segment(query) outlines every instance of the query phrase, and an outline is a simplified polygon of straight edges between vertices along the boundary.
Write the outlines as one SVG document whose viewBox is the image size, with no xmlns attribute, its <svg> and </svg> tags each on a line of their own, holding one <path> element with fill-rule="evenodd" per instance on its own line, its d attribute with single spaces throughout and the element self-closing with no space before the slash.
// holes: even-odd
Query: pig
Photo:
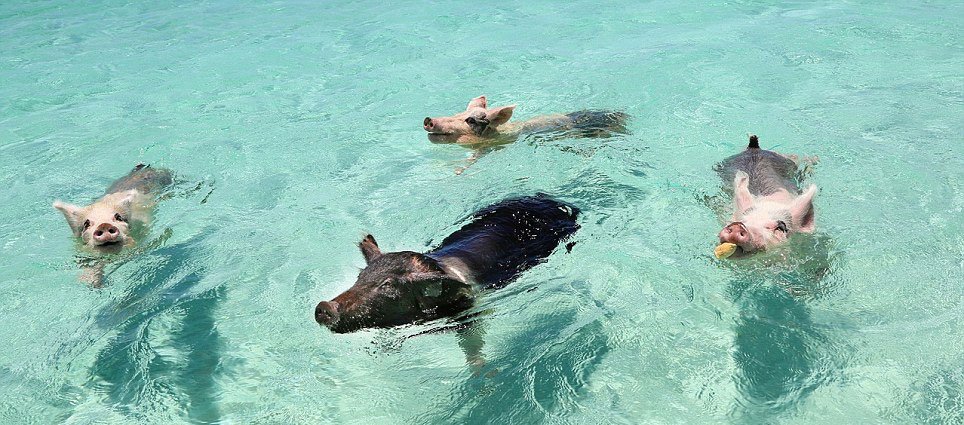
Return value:
<svg viewBox="0 0 964 425">
<path fill-rule="evenodd" d="M 623 112 L 586 110 L 565 114 L 557 114 L 542 116 L 519 122 L 509 122 L 516 105 L 488 108 L 486 96 L 475 97 L 469 102 L 465 111 L 449 117 L 426 117 L 423 121 L 423 127 L 428 133 L 429 140 L 436 143 L 455 143 L 469 145 L 509 143 L 517 139 L 520 135 L 553 131 L 561 132 L 563 136 L 588 137 L 606 137 L 616 134 L 627 134 L 626 124 L 629 116 Z"/>
<path fill-rule="evenodd" d="M 757 136 L 751 135 L 746 150 L 722 161 L 716 168 L 725 183 L 732 182 L 734 210 L 731 221 L 718 234 L 719 243 L 732 243 L 736 245 L 735 257 L 746 256 L 784 244 L 794 233 L 812 233 L 815 228 L 815 215 L 813 200 L 818 190 L 813 183 L 801 192 L 798 186 L 798 165 L 796 160 L 773 151 L 761 149 Z"/>
<path fill-rule="evenodd" d="M 503 287 L 523 272 L 541 262 L 580 227 L 576 221 L 579 211 L 575 206 L 541 195 L 508 199 L 476 212 L 469 223 L 443 240 L 438 247 L 424 253 L 405 251 L 383 253 L 372 235 L 366 235 L 358 245 L 367 265 L 360 273 L 354 285 L 330 301 L 320 301 L 315 308 L 315 321 L 336 333 L 347 333 L 366 328 L 384 328 L 454 316 L 472 307 L 477 294 L 483 290 Z"/>
<path fill-rule="evenodd" d="M 135 244 L 134 228 L 147 228 L 157 193 L 172 183 L 172 176 L 169 170 L 138 164 L 130 173 L 112 183 L 100 199 L 84 207 L 58 201 L 53 202 L 53 206 L 63 214 L 74 236 L 81 241 L 85 249 L 96 254 L 113 254 Z M 98 263 L 86 270 L 81 279 L 98 286 L 102 277 L 103 263 Z"/>
</svg>

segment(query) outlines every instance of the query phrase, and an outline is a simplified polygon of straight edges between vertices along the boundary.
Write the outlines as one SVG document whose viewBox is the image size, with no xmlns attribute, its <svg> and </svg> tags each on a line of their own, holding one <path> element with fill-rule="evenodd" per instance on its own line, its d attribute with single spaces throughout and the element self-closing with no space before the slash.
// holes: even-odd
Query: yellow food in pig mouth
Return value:
<svg viewBox="0 0 964 425">
<path fill-rule="evenodd" d="M 737 245 L 733 243 L 722 243 L 716 247 L 714 251 L 715 256 L 720 259 L 724 259 L 729 257 L 736 251 Z"/>
</svg>

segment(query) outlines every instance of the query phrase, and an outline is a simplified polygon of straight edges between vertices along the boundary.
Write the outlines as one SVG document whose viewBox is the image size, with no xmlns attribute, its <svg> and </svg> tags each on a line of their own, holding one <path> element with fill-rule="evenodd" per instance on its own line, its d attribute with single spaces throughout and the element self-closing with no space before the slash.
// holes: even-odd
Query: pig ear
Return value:
<svg viewBox="0 0 964 425">
<path fill-rule="evenodd" d="M 734 192 L 734 199 L 736 206 L 737 213 L 741 213 L 752 205 L 753 201 L 753 197 L 749 190 L 749 177 L 747 173 L 739 169 L 735 175 L 733 184 Z"/>
<path fill-rule="evenodd" d="M 466 110 L 468 110 L 476 107 L 483 108 L 487 108 L 487 101 L 485 95 L 480 96 L 475 98 L 470 101 L 467 106 Z"/>
<path fill-rule="evenodd" d="M 503 124 L 508 121 L 511 117 L 514 109 L 516 105 L 507 106 L 491 109 L 486 112 L 486 117 L 489 121 L 489 125 L 494 127 Z"/>
<path fill-rule="evenodd" d="M 64 216 L 73 232 L 78 235 L 81 229 L 81 225 L 83 222 L 83 208 L 75 205 L 62 202 L 58 200 L 53 202 L 52 206 L 61 212 Z"/>
<path fill-rule="evenodd" d="M 366 263 L 370 263 L 377 258 L 382 255 L 382 254 L 373 236 L 369 234 L 364 237 L 363 240 L 359 243 L 359 247 L 366 261 Z"/>
<path fill-rule="evenodd" d="M 790 213 L 794 223 L 795 230 L 799 232 L 809 233 L 813 231 L 815 227 L 814 216 L 814 210 L 812 202 L 814 197 L 818 190 L 817 185 L 810 185 L 804 192 L 793 200 L 790 207 Z"/>
</svg>

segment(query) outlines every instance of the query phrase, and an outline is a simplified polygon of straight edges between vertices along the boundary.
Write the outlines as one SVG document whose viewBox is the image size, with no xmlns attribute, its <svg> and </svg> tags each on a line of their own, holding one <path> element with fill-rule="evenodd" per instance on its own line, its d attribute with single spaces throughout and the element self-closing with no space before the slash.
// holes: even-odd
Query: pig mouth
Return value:
<svg viewBox="0 0 964 425">
<path fill-rule="evenodd" d="M 455 136 L 456 134 L 457 133 L 451 132 L 431 131 L 429 131 L 428 134 L 430 136 Z"/>
<path fill-rule="evenodd" d="M 460 137 L 458 134 L 452 133 L 439 133 L 429 132 L 427 135 L 430 142 L 437 143 L 449 143 L 458 141 Z"/>
<path fill-rule="evenodd" d="M 744 249 L 742 245 L 737 245 L 737 247 L 733 254 L 732 253 L 731 258 L 740 258 L 748 256 L 754 252 Z"/>
<path fill-rule="evenodd" d="M 450 135 L 454 134 L 453 132 L 449 131 L 429 130 L 425 130 L 429 133 L 427 134 L 436 135 Z"/>
<path fill-rule="evenodd" d="M 731 256 L 731 258 L 746 258 L 765 251 L 765 249 L 758 248 L 751 245 L 747 247 L 741 244 L 737 244 L 737 248 Z"/>
<path fill-rule="evenodd" d="M 115 252 L 120 250 L 123 246 L 123 241 L 117 240 L 118 241 L 107 242 L 96 245 L 93 248 L 100 251 L 107 252 Z"/>
</svg>

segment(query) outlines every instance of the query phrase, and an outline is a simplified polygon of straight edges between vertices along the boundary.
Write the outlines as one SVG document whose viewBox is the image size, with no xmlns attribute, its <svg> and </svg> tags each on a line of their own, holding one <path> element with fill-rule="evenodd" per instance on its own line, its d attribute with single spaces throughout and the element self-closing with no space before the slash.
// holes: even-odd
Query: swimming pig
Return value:
<svg viewBox="0 0 964 425">
<path fill-rule="evenodd" d="M 130 173 L 114 182 L 107 190 L 104 196 L 88 206 L 82 207 L 58 201 L 53 202 L 53 207 L 59 210 L 64 216 L 75 237 L 80 238 L 85 248 L 96 253 L 117 253 L 124 247 L 132 246 L 135 242 L 132 233 L 132 227 L 146 225 L 150 220 L 150 214 L 155 202 L 154 195 L 162 189 L 172 183 L 172 177 L 169 170 L 139 164 Z M 86 271 L 83 279 L 99 285 L 102 264 Z"/>
<path fill-rule="evenodd" d="M 455 315 L 471 307 L 477 292 L 482 289 L 502 287 L 522 272 L 536 265 L 549 255 L 559 243 L 574 233 L 580 226 L 575 222 L 579 210 L 571 205 L 540 195 L 507 200 L 483 209 L 474 214 L 471 222 L 444 239 L 438 247 L 425 253 L 406 251 L 383 253 L 370 234 L 358 244 L 367 264 L 353 286 L 332 300 L 319 302 L 314 312 L 316 321 L 339 334 L 374 327 L 390 327 Z"/>
<path fill-rule="evenodd" d="M 423 127 L 429 134 L 429 140 L 438 143 L 478 144 L 487 142 L 506 143 L 513 141 L 523 134 L 541 132 L 559 131 L 567 135 L 582 137 L 606 137 L 616 133 L 627 133 L 625 125 L 629 117 L 626 113 L 611 111 L 582 111 L 565 114 L 557 114 L 542 116 L 519 122 L 509 122 L 516 105 L 488 108 L 486 96 L 479 96 L 469 102 L 465 111 L 449 117 L 426 117 L 423 121 Z"/>
<path fill-rule="evenodd" d="M 791 235 L 798 232 L 809 233 L 814 231 L 815 223 L 813 199 L 818 189 L 812 184 L 801 192 L 797 183 L 798 166 L 795 160 L 772 151 L 760 149 L 757 136 L 750 136 L 749 145 L 743 152 L 728 158 L 718 165 L 717 170 L 725 182 L 732 181 L 734 211 L 731 222 L 724 227 L 718 236 L 720 243 L 732 243 L 737 246 L 735 255 L 745 255 L 770 248 L 786 242 Z"/>
</svg>

